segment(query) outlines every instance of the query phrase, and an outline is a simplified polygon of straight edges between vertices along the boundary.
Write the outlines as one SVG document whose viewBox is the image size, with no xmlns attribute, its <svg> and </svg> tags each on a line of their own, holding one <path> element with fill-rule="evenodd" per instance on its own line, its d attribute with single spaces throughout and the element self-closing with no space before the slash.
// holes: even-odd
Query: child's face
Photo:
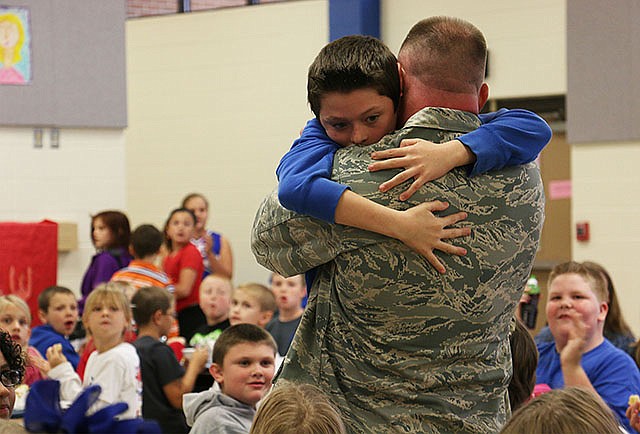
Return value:
<svg viewBox="0 0 640 434">
<path fill-rule="evenodd" d="M 74 330 L 78 317 L 77 302 L 74 296 L 69 294 L 57 293 L 52 296 L 49 302 L 49 306 L 47 312 L 39 311 L 40 317 L 43 322 L 49 324 L 57 332 L 65 336 L 69 336 Z"/>
<path fill-rule="evenodd" d="M 104 249 L 111 245 L 113 240 L 113 235 L 111 229 L 105 225 L 101 218 L 97 218 L 93 220 L 92 230 L 92 234 L 94 246 L 99 249 Z"/>
<path fill-rule="evenodd" d="M 209 279 L 205 278 L 200 287 L 200 307 L 204 313 L 208 321 L 212 321 L 213 324 L 223 321 L 228 317 L 230 304 L 230 292 L 229 284 L 224 281 L 216 279 Z"/>
<path fill-rule="evenodd" d="M 395 129 L 396 121 L 396 115 L 391 98 L 379 94 L 376 90 L 369 88 L 363 88 L 346 93 L 340 92 L 329 92 L 321 98 L 319 120 L 329 136 L 333 141 L 342 146 L 348 146 L 352 144 L 363 145 L 369 145 L 377 142 L 383 137 Z"/>
<path fill-rule="evenodd" d="M 304 277 L 300 275 L 293 276 L 286 278 L 278 274 L 273 274 L 271 282 L 271 290 L 273 291 L 278 309 L 286 311 L 300 308 L 302 300 L 306 294 L 306 287 L 304 281 Z"/>
<path fill-rule="evenodd" d="M 125 313 L 122 308 L 117 304 L 107 300 L 100 300 L 91 309 L 86 319 L 85 326 L 91 333 L 96 343 L 113 342 L 121 339 L 128 325 Z"/>
<path fill-rule="evenodd" d="M 26 313 L 20 308 L 12 304 L 8 304 L 0 314 L 0 327 L 9 333 L 12 339 L 19 344 L 23 349 L 27 348 L 29 338 L 31 333 L 30 330 L 30 325 Z"/>
<path fill-rule="evenodd" d="M 242 323 L 253 324 L 261 327 L 265 326 L 273 314 L 269 312 L 262 311 L 259 302 L 248 292 L 240 289 L 236 289 L 231 296 L 231 307 L 229 313 L 229 320 L 231 325 L 242 324 Z"/>
<path fill-rule="evenodd" d="M 190 242 L 194 232 L 194 221 L 192 216 L 187 212 L 176 212 L 170 219 L 167 228 L 167 234 L 174 244 L 185 245 Z"/>
<path fill-rule="evenodd" d="M 191 210 L 195 215 L 197 220 L 195 227 L 197 230 L 201 230 L 205 228 L 208 217 L 208 210 L 207 205 L 201 197 L 195 196 L 185 203 L 185 208 Z"/>
<path fill-rule="evenodd" d="M 581 322 L 587 327 L 587 338 L 598 334 L 598 323 L 604 323 L 607 311 L 607 303 L 599 301 L 590 284 L 583 276 L 573 273 L 558 275 L 550 284 L 546 312 L 550 328 L 554 336 L 567 336 L 575 327 L 572 320 L 571 314 L 578 314 L 581 318 Z"/>
<path fill-rule="evenodd" d="M 273 348 L 268 344 L 240 343 L 229 349 L 223 360 L 222 367 L 215 364 L 211 365 L 210 371 L 215 380 L 220 384 L 223 393 L 235 399 L 248 405 L 255 406 L 270 388 L 275 369 L 275 353 Z"/>
<path fill-rule="evenodd" d="M 168 336 L 170 332 L 173 325 L 176 312 L 173 303 L 161 317 L 161 321 L 159 325 L 159 331 L 161 336 Z"/>
</svg>

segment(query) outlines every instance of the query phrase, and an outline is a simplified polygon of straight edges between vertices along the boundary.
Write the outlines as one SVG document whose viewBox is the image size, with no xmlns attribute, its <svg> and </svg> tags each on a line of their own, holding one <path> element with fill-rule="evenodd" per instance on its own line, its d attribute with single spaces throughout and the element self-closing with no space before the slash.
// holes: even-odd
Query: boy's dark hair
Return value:
<svg viewBox="0 0 640 434">
<path fill-rule="evenodd" d="M 319 117 L 321 102 L 322 97 L 331 92 L 347 93 L 358 89 L 371 88 L 375 90 L 382 96 L 389 97 L 393 102 L 395 112 L 397 110 L 400 98 L 400 81 L 397 60 L 395 56 L 384 43 L 374 37 L 359 35 L 349 35 L 336 40 L 323 47 L 309 68 L 307 86 L 309 104 L 315 116 Z"/>
<path fill-rule="evenodd" d="M 133 296 L 131 301 L 134 321 L 140 326 L 148 324 L 151 320 L 156 311 L 160 310 L 162 313 L 166 313 L 169 309 L 171 305 L 171 294 L 164 288 L 151 286 L 140 288 Z"/>
<path fill-rule="evenodd" d="M 25 361 L 24 354 L 20 345 L 12 339 L 10 334 L 4 330 L 0 330 L 0 350 L 10 369 L 16 370 L 21 373 L 21 378 L 24 378 L 25 368 Z"/>
<path fill-rule="evenodd" d="M 90 240 L 93 240 L 93 235 L 94 223 L 96 219 L 102 220 L 103 224 L 109 228 L 113 235 L 112 243 L 106 248 L 128 248 L 130 240 L 130 225 L 127 217 L 123 212 L 112 210 L 107 210 L 92 216 Z"/>
<path fill-rule="evenodd" d="M 57 294 L 65 294 L 70 295 L 75 298 L 75 294 L 68 288 L 60 286 L 51 286 L 46 288 L 39 294 L 38 299 L 38 309 L 46 313 L 48 310 L 51 298 Z"/>
<path fill-rule="evenodd" d="M 277 351 L 277 344 L 271 335 L 264 329 L 258 326 L 251 324 L 237 324 L 224 330 L 217 340 L 213 349 L 212 358 L 212 362 L 222 367 L 224 358 L 231 348 L 239 344 L 243 343 L 266 344 L 273 348 L 274 356 Z"/>
<path fill-rule="evenodd" d="M 172 217 L 177 213 L 182 212 L 188 213 L 192 217 L 194 224 L 194 228 L 197 221 L 195 214 L 190 210 L 184 207 L 180 207 L 172 210 L 169 215 L 165 223 L 164 228 L 164 234 L 165 244 L 168 249 L 172 250 L 172 241 L 168 238 L 167 231 L 170 222 Z"/>
<path fill-rule="evenodd" d="M 131 247 L 136 258 L 139 259 L 158 253 L 163 243 L 163 235 L 155 226 L 148 224 L 144 224 L 137 227 L 131 234 Z"/>
<path fill-rule="evenodd" d="M 532 394 L 536 383 L 536 371 L 538 363 L 538 352 L 535 342 L 524 325 L 515 317 L 515 328 L 511 333 L 509 338 L 512 356 L 513 375 L 508 386 L 509 399 L 512 411 L 515 411 L 528 401 Z"/>
</svg>

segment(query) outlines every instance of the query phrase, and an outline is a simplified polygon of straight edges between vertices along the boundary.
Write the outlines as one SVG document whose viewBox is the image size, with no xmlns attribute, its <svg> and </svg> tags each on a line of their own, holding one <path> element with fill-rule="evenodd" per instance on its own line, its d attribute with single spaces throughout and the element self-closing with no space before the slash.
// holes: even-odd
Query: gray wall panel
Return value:
<svg viewBox="0 0 640 434">
<path fill-rule="evenodd" d="M 635 140 L 640 138 L 640 73 L 638 69 L 640 57 L 640 2 L 636 0 L 567 0 L 567 130 L 569 143 L 601 141 Z"/>
<path fill-rule="evenodd" d="M 36 0 L 30 1 L 0 0 L 1 5 L 27 6 L 30 11 L 32 43 L 32 64 L 33 78 L 31 84 L 22 86 L 0 85 L 0 125 L 105 128 L 123 128 L 127 126 L 126 95 L 125 34 L 126 0 Z"/>
</svg>

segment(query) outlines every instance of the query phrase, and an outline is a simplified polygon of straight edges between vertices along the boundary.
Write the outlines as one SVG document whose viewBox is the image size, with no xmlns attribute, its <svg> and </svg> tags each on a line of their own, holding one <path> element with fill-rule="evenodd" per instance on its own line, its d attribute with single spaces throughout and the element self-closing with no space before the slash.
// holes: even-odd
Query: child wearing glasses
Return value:
<svg viewBox="0 0 640 434">
<path fill-rule="evenodd" d="M 24 374 L 25 362 L 21 347 L 12 339 L 10 334 L 3 330 L 0 330 L 0 419 L 10 419 L 15 402 L 15 387 L 21 383 Z"/>
<path fill-rule="evenodd" d="M 82 382 L 63 354 L 61 345 L 57 344 L 47 349 L 46 355 L 51 367 L 48 377 L 60 381 L 60 396 L 62 400 L 73 401 L 84 387 L 94 384 L 99 384 L 103 391 L 90 411 L 95 411 L 112 403 L 123 402 L 128 403 L 128 409 L 118 417 L 124 419 L 141 417 L 142 389 L 139 358 L 135 349 L 132 345 L 124 341 L 124 337 L 131 324 L 131 311 L 128 299 L 123 291 L 108 285 L 96 287 L 88 296 L 82 318 L 85 329 L 93 339 L 96 349 L 89 357 Z"/>
</svg>

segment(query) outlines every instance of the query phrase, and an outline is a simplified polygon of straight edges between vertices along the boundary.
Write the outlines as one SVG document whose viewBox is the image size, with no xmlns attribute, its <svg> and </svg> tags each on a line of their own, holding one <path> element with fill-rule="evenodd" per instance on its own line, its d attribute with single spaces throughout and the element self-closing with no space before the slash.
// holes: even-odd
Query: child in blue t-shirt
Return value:
<svg viewBox="0 0 640 434">
<path fill-rule="evenodd" d="M 469 234 L 469 228 L 447 228 L 467 217 L 463 212 L 440 218 L 434 216 L 432 212 L 442 211 L 449 206 L 443 202 L 429 202 L 405 211 L 392 210 L 355 194 L 348 187 L 330 180 L 335 151 L 341 146 L 373 144 L 395 129 L 401 93 L 401 81 L 397 59 L 383 43 L 373 37 L 354 35 L 341 38 L 325 46 L 311 65 L 308 75 L 308 100 L 316 118 L 308 122 L 301 135 L 282 159 L 276 172 L 279 179 L 279 199 L 283 207 L 333 223 L 338 223 L 373 231 L 398 239 L 422 254 L 441 272 L 445 270 L 432 251 L 436 249 L 452 254 L 465 255 L 466 249 L 442 241 Z M 402 157 L 370 164 L 370 170 L 406 167 L 404 171 L 380 186 L 385 191 L 412 177 L 416 180 L 399 198 L 405 200 L 427 181 L 438 178 L 457 166 L 469 166 L 469 176 L 532 161 L 551 138 L 551 131 L 545 121 L 531 111 L 502 109 L 497 112 L 478 116 L 484 124 L 478 129 L 446 143 L 436 144 L 417 139 L 404 140 L 399 148 L 374 153 L 373 159 Z"/>
</svg>

